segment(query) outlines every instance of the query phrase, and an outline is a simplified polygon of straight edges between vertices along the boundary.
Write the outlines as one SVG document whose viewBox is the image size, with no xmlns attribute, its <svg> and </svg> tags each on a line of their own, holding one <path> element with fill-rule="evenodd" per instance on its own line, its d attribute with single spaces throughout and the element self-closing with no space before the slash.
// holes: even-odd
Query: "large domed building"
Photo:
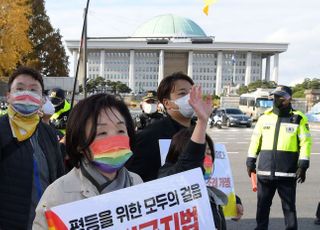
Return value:
<svg viewBox="0 0 320 230">
<path fill-rule="evenodd" d="M 121 38 L 106 37 L 102 38 L 89 38 L 87 45 L 87 53 L 88 61 L 87 78 L 103 77 L 107 80 L 120 81 L 128 85 L 134 93 L 150 90 L 155 90 L 162 79 L 174 72 L 181 71 L 189 75 L 197 84 L 202 86 L 204 93 L 220 95 L 225 86 L 246 85 L 253 81 L 260 80 L 271 80 L 278 82 L 279 53 L 287 51 L 288 45 L 284 43 L 216 42 L 213 36 L 207 36 L 200 26 L 190 19 L 170 14 L 155 17 L 138 27 L 131 37 Z M 67 40 L 67 46 L 74 58 L 74 63 L 77 63 L 80 40 Z M 273 56 L 273 67 L 269 64 Z"/>
<path fill-rule="evenodd" d="M 206 37 L 205 32 L 196 23 L 191 20 L 187 18 L 182 17 L 170 14 L 165 15 L 161 15 L 154 18 L 146 22 L 137 28 L 132 37 Z"/>
</svg>

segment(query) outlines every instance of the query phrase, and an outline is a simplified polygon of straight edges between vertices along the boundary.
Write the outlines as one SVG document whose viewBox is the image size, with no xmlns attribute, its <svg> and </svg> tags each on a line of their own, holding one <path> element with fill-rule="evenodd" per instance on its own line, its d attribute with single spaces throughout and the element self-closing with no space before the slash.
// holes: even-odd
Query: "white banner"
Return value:
<svg viewBox="0 0 320 230">
<path fill-rule="evenodd" d="M 225 217 L 233 217 L 237 216 L 236 203 L 236 199 L 235 195 L 234 184 L 230 163 L 227 152 L 225 146 L 225 145 L 218 143 L 214 145 L 215 151 L 215 156 L 213 174 L 209 180 L 208 179 L 207 184 L 208 186 L 212 186 L 217 188 L 223 192 L 228 196 L 228 204 L 224 207 L 224 211 Z"/>
<path fill-rule="evenodd" d="M 49 229 L 97 229 L 120 230 L 150 230 L 163 229 L 182 230 L 186 229 L 201 230 L 215 229 L 206 187 L 201 170 L 198 168 L 177 174 L 110 193 L 54 207 L 47 211 L 46 216 L 48 221 Z"/>
</svg>

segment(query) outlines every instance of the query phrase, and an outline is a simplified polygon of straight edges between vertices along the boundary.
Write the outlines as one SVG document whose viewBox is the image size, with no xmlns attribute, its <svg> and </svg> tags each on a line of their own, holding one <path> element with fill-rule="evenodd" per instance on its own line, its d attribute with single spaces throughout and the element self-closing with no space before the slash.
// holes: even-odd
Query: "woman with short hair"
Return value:
<svg viewBox="0 0 320 230">
<path fill-rule="evenodd" d="M 103 194 L 142 183 L 142 179 L 136 174 L 128 171 L 124 166 L 127 160 L 132 156 L 131 147 L 134 143 L 134 131 L 133 122 L 127 106 L 123 102 L 108 94 L 97 94 L 82 100 L 74 107 L 70 114 L 67 125 L 66 134 L 66 149 L 71 161 L 75 167 L 69 173 L 57 180 L 46 189 L 36 209 L 36 217 L 33 224 L 33 229 L 48 229 L 44 213 L 45 209 L 59 205 Z"/>
</svg>

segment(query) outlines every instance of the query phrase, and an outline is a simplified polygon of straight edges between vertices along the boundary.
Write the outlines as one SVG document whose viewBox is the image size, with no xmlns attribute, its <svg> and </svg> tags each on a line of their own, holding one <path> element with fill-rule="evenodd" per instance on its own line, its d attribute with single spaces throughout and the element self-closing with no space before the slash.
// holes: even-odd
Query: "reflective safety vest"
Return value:
<svg viewBox="0 0 320 230">
<path fill-rule="evenodd" d="M 309 129 L 307 117 L 302 112 L 298 111 L 292 110 L 289 117 L 280 117 L 272 112 L 272 108 L 264 113 L 258 120 L 253 132 L 249 149 L 248 151 L 247 166 L 251 167 L 255 164 L 258 154 L 259 158 L 257 172 L 258 175 L 266 176 L 287 177 L 295 177 L 297 168 L 300 167 L 306 169 L 309 167 L 309 163 L 312 141 L 311 135 Z"/>
<path fill-rule="evenodd" d="M 57 128 L 64 134 L 65 134 L 65 128 L 67 121 L 67 116 L 60 116 L 67 112 L 71 109 L 71 107 L 70 103 L 66 100 L 64 102 L 64 107 L 58 111 L 53 114 L 50 118 L 50 121 L 60 120 L 59 126 L 61 127 Z"/>
</svg>

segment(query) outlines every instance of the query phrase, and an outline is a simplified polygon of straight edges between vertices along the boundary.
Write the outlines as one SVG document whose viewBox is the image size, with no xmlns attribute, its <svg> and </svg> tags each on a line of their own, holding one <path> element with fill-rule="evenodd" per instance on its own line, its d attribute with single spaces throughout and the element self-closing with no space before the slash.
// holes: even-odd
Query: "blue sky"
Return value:
<svg viewBox="0 0 320 230">
<path fill-rule="evenodd" d="M 202 0 L 91 0 L 89 9 L 88 22 L 88 36 L 130 36 L 140 24 L 158 15 L 170 13 L 189 18 L 198 24 L 208 35 L 215 36 L 216 41 L 264 42 L 274 42 L 289 43 L 288 52 L 280 54 L 279 73 L 279 83 L 292 85 L 302 81 L 305 77 L 314 78 L 320 78 L 320 63 L 319 59 L 320 47 L 320 0 L 219 0 L 210 8 L 208 17 L 201 11 L 204 5 Z M 64 39 L 79 39 L 82 27 L 82 17 L 84 8 L 87 0 L 46 0 L 46 7 L 47 13 L 54 28 L 59 29 Z"/>
</svg>

